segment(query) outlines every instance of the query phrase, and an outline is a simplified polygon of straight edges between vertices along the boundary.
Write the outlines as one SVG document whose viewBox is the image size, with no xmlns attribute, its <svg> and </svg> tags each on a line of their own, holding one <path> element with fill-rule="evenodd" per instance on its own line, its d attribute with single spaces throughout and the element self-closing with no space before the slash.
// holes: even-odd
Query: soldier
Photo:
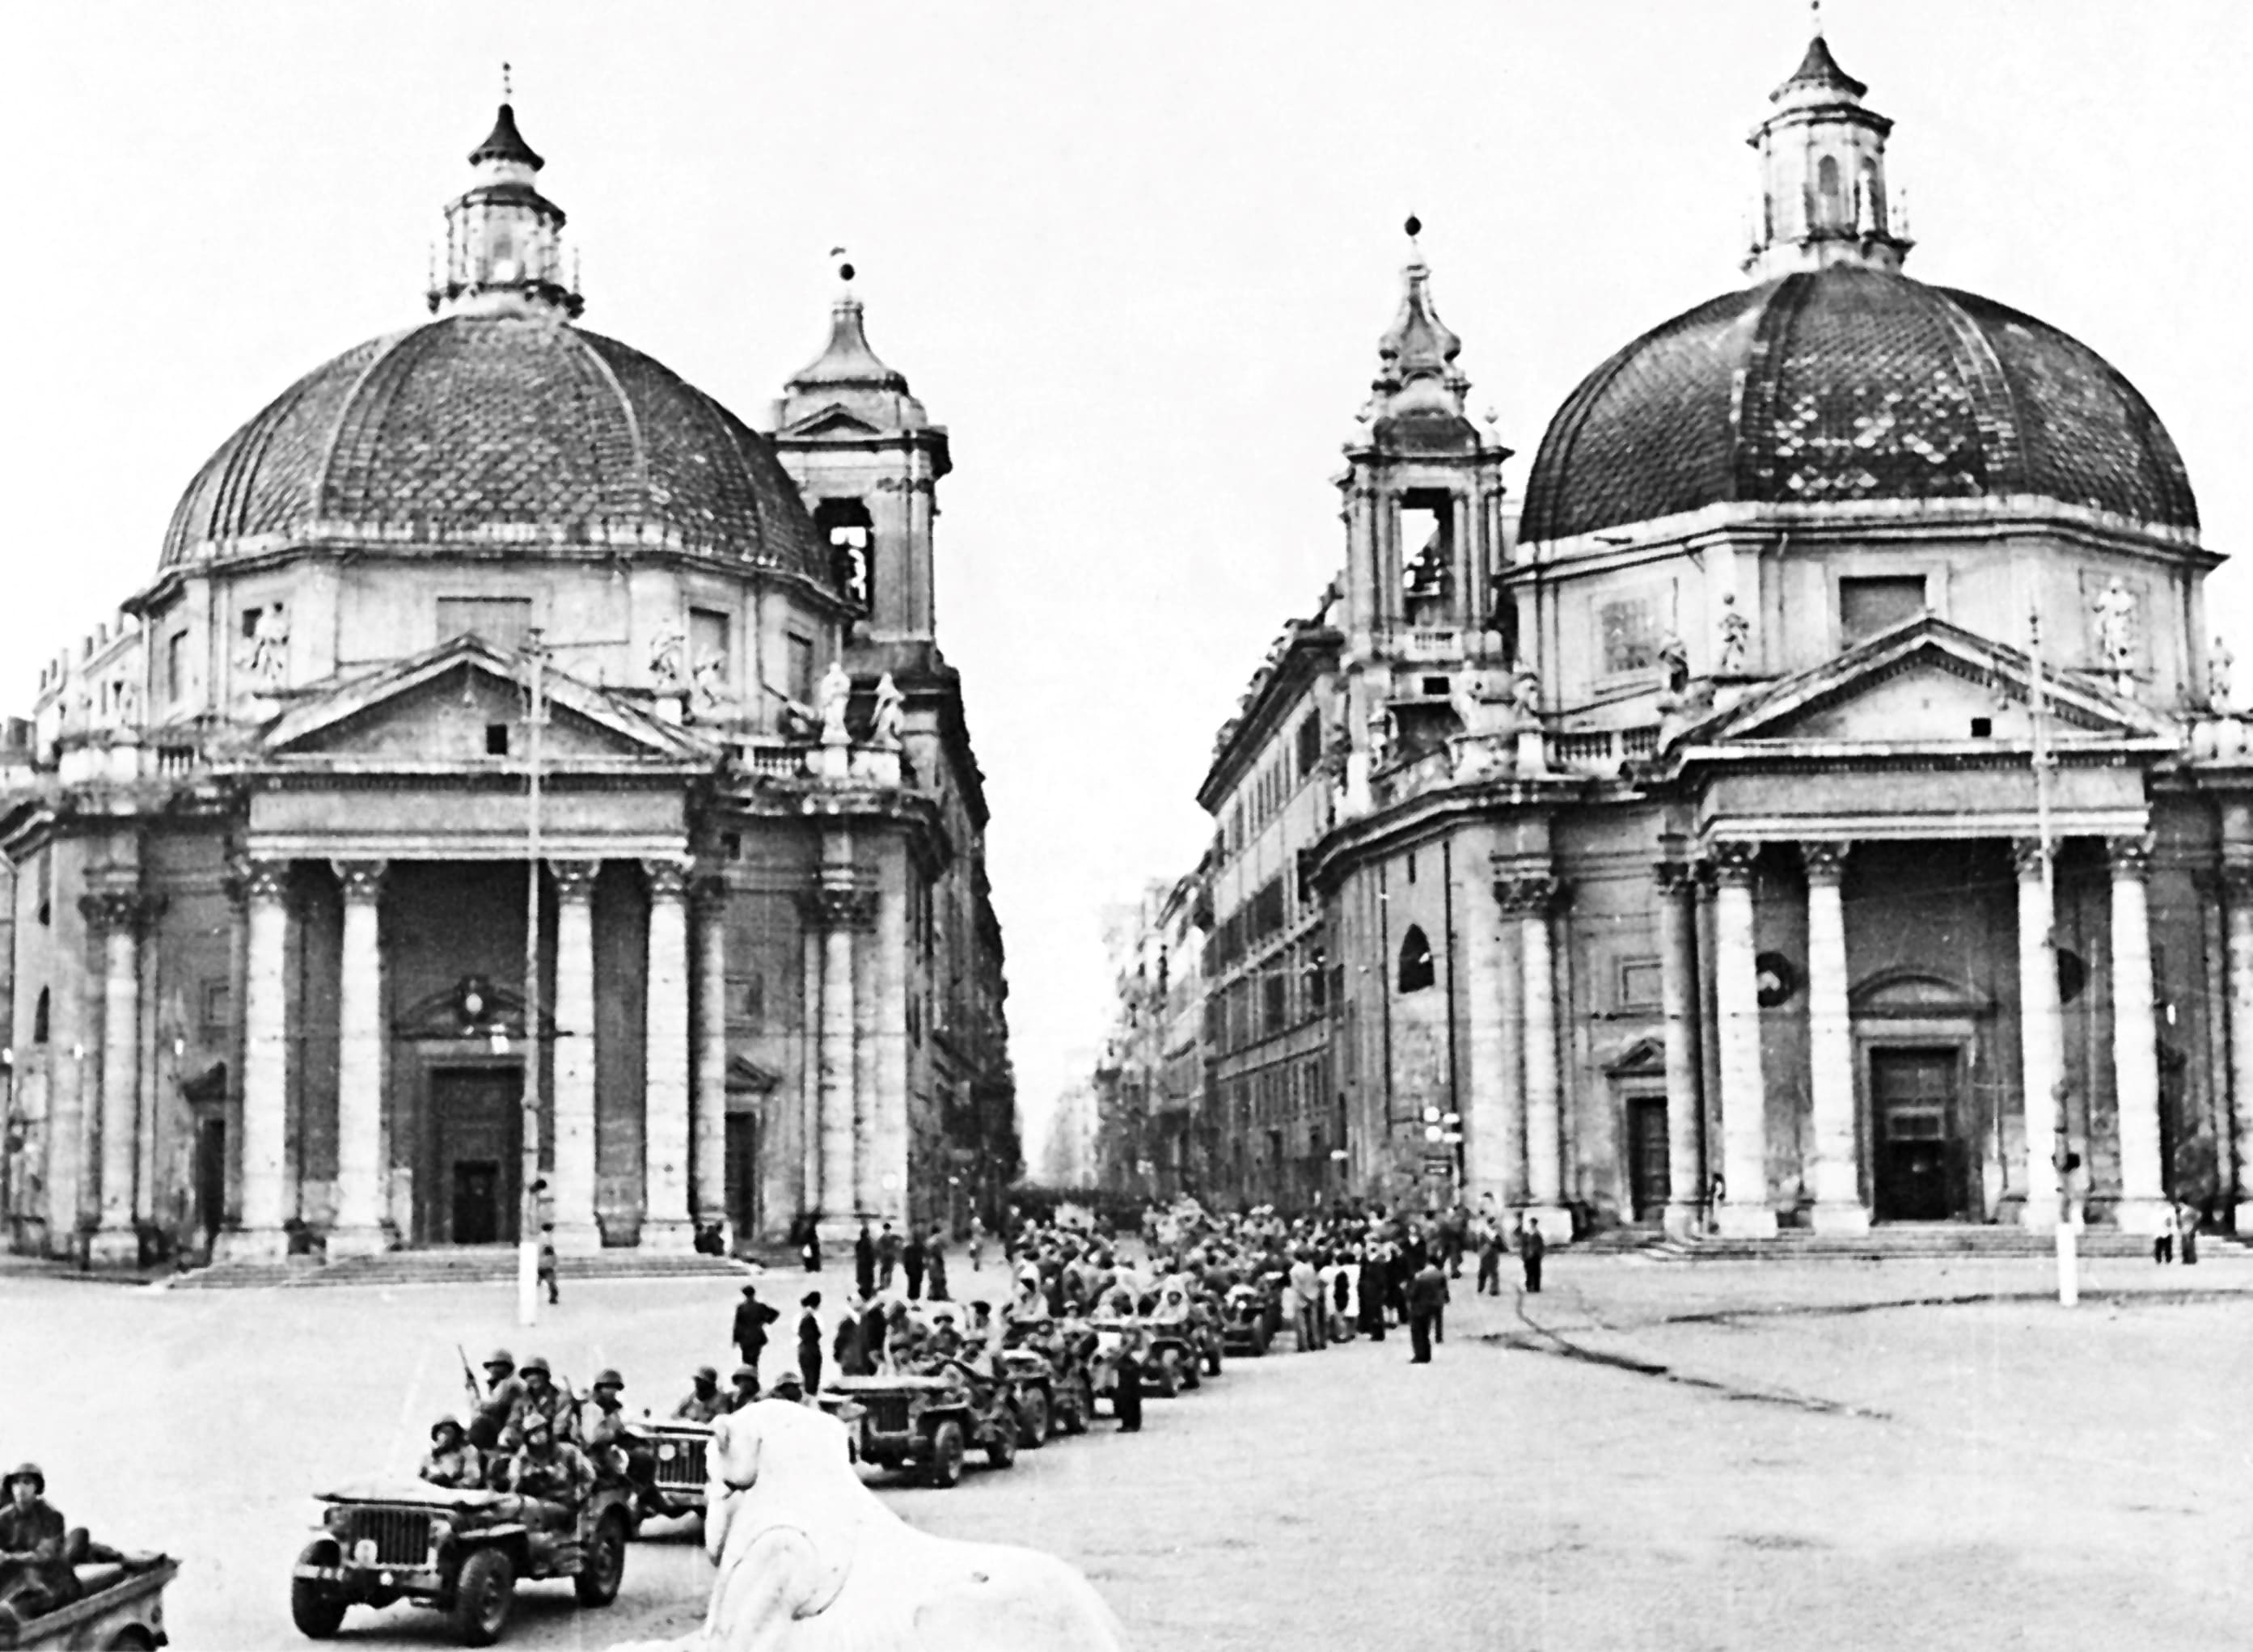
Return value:
<svg viewBox="0 0 2253 1652">
<path fill-rule="evenodd" d="M 570 1396 L 553 1384 L 551 1369 L 544 1356 L 534 1356 L 520 1368 L 521 1391 L 499 1435 L 500 1448 L 513 1452 L 520 1441 L 527 1421 L 536 1416 L 547 1420 L 559 1442 L 575 1442 L 577 1435 L 576 1405 Z"/>
<path fill-rule="evenodd" d="M 632 1479 L 631 1460 L 633 1453 L 626 1438 L 627 1420 L 622 1406 L 623 1377 L 614 1369 L 605 1369 L 596 1377 L 589 1399 L 580 1407 L 578 1433 L 582 1447 L 598 1474 Z"/>
<path fill-rule="evenodd" d="M 731 1391 L 726 1398 L 726 1409 L 729 1412 L 740 1411 L 761 1398 L 761 1383 L 755 1368 L 747 1364 L 737 1367 L 731 1377 Z"/>
<path fill-rule="evenodd" d="M 956 1328 L 953 1314 L 943 1311 L 935 1314 L 933 1328 L 929 1336 L 926 1347 L 927 1356 L 935 1363 L 959 1357 L 963 1350 L 963 1339 Z"/>
<path fill-rule="evenodd" d="M 462 1425 L 452 1417 L 439 1418 L 431 1427 L 432 1449 L 420 1465 L 419 1478 L 439 1487 L 457 1488 L 482 1488 L 485 1482 L 485 1466 L 478 1448 L 469 1443 Z"/>
<path fill-rule="evenodd" d="M 13 1628 L 10 1620 L 30 1619 L 67 1605 L 79 1595 L 79 1584 L 73 1564 L 72 1544 L 84 1545 L 84 1532 L 66 1532 L 64 1516 L 45 1500 L 45 1483 L 43 1471 L 35 1463 L 24 1462 L 0 1481 L 0 1494 L 7 1500 L 0 1510 L 0 1628 Z M 15 1644 L 12 1634 L 5 1643 Z"/>
<path fill-rule="evenodd" d="M 476 1411 L 468 1427 L 469 1440 L 482 1451 L 492 1451 L 499 1445 L 500 1433 L 510 1419 L 525 1385 L 516 1374 L 513 1355 L 505 1348 L 495 1350 L 485 1363 L 486 1386 L 485 1394 L 476 1401 Z"/>
<path fill-rule="evenodd" d="M 559 1530 L 567 1529 L 594 1486 L 594 1471 L 583 1453 L 571 1442 L 559 1439 L 548 1418 L 535 1414 L 526 1418 L 520 1444 L 506 1462 L 500 1488 L 516 1494 L 523 1502 L 520 1513 L 527 1527 Z"/>
<path fill-rule="evenodd" d="M 692 1391 L 676 1407 L 673 1414 L 675 1419 L 708 1423 L 730 1410 L 727 1397 L 719 1391 L 715 1369 L 702 1365 L 694 1373 Z"/>
</svg>

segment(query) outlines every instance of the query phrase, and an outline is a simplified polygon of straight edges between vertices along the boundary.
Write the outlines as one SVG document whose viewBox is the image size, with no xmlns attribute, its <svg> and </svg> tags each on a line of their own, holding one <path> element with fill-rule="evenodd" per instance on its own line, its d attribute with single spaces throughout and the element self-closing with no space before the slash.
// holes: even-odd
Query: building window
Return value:
<svg viewBox="0 0 2253 1652">
<path fill-rule="evenodd" d="M 38 1045 L 48 1043 L 50 1036 L 51 993 L 49 988 L 43 986 L 39 991 L 35 1002 L 32 1021 L 31 1042 Z"/>
<path fill-rule="evenodd" d="M 764 974 L 755 973 L 730 976 L 727 981 L 727 1019 L 731 1025 L 755 1031 L 764 1026 L 766 1012 Z"/>
<path fill-rule="evenodd" d="M 1319 715 L 1309 714 L 1299 725 L 1296 735 L 1296 763 L 1298 777 L 1302 781 L 1315 774 L 1320 766 L 1322 753 L 1322 728 Z"/>
<path fill-rule="evenodd" d="M 1398 991 L 1406 993 L 1432 987 L 1435 982 L 1435 970 L 1433 954 L 1425 933 L 1419 927 L 1411 926 L 1402 939 L 1398 968 Z"/>
<path fill-rule="evenodd" d="M 1841 577 L 1838 585 L 1840 639 L 1846 644 L 1855 643 L 1922 616 L 1927 608 L 1927 583 L 1923 575 Z"/>
<path fill-rule="evenodd" d="M 510 749 L 510 726 L 505 722 L 485 724 L 485 751 L 488 756 L 506 756 Z"/>
<path fill-rule="evenodd" d="M 199 1038 L 207 1045 L 219 1045 L 226 1040 L 230 1014 L 231 990 L 228 983 L 222 979 L 203 983 L 200 999 Z"/>
<path fill-rule="evenodd" d="M 473 635 L 501 650 L 520 651 L 527 643 L 532 627 L 532 603 L 530 598 L 471 596 L 437 598 L 437 638 L 442 643 L 457 637 Z"/>
<path fill-rule="evenodd" d="M 730 616 L 722 611 L 692 607 L 689 617 L 689 648 L 694 681 L 701 687 L 724 685 L 730 681 Z"/>
<path fill-rule="evenodd" d="M 814 652 L 813 641 L 806 637 L 792 632 L 787 638 L 787 662 L 788 680 L 785 688 L 791 699 L 803 705 L 811 705 L 814 697 Z"/>
<path fill-rule="evenodd" d="M 185 630 L 171 633 L 166 642 L 164 667 L 164 674 L 165 698 L 168 703 L 177 703 L 185 696 L 187 688 L 186 659 L 189 633 Z"/>
<path fill-rule="evenodd" d="M 1650 670 L 1657 664 L 1660 640 L 1653 601 L 1649 596 L 1619 596 L 1602 603 L 1598 610 L 1601 671 L 1607 677 Z"/>
<path fill-rule="evenodd" d="M 1818 224 L 1822 227 L 1834 227 L 1842 223 L 1845 215 L 1842 210 L 1840 168 L 1835 157 L 1826 155 L 1820 158 L 1817 168 L 1817 191 L 1819 205 Z"/>
<path fill-rule="evenodd" d="M 42 926 L 52 925 L 52 852 L 43 848 L 37 856 L 37 920 Z"/>
<path fill-rule="evenodd" d="M 1444 491 L 1414 490 L 1402 495 L 1399 523 L 1399 543 L 1402 557 L 1402 594 L 1412 606 L 1411 621 L 1441 617 L 1433 612 L 1416 613 L 1414 604 L 1443 605 L 1453 591 L 1454 560 L 1453 538 L 1454 498 Z"/>
<path fill-rule="evenodd" d="M 833 576 L 839 588 L 864 610 L 873 609 L 874 596 L 873 535 L 871 518 L 863 501 L 856 498 L 823 498 L 817 503 L 813 512 L 817 530 L 830 549 Z"/>
</svg>

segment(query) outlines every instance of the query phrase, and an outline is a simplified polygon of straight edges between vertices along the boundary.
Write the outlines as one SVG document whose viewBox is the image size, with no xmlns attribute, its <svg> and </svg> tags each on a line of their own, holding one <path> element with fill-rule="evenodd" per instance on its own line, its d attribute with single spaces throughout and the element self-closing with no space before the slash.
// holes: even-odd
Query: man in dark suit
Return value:
<svg viewBox="0 0 2253 1652">
<path fill-rule="evenodd" d="M 743 1300 L 736 1308 L 730 1339 L 737 1348 L 743 1365 L 757 1374 L 761 1355 L 768 1339 L 768 1327 L 779 1319 L 778 1310 L 758 1301 L 755 1285 L 743 1287 Z"/>
<path fill-rule="evenodd" d="M 1529 1219 L 1524 1228 L 1519 1247 L 1524 1278 L 1524 1289 L 1527 1293 L 1540 1293 L 1545 1244 L 1537 1219 Z"/>
<path fill-rule="evenodd" d="M 1407 1293 L 1412 1349 L 1412 1363 L 1423 1363 L 1431 1362 L 1433 1328 L 1447 1298 L 1447 1276 L 1436 1258 L 1428 1257 L 1409 1282 Z"/>
<path fill-rule="evenodd" d="M 864 1299 L 874 1294 L 876 1288 L 876 1245 L 867 1223 L 863 1220 L 854 1244 L 856 1285 L 860 1296 Z"/>
</svg>

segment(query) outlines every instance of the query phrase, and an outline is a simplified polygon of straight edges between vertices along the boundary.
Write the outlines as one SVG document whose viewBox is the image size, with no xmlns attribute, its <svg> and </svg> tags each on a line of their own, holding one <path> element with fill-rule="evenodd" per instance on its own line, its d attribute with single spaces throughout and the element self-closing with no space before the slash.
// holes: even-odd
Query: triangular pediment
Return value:
<svg viewBox="0 0 2253 1652">
<path fill-rule="evenodd" d="M 2036 682 L 2028 655 L 1929 614 L 1873 638 L 1809 671 L 1780 680 L 1705 721 L 1685 735 L 1689 744 L 1782 742 L 1918 745 L 1981 740 L 2026 742 L 2032 738 Z M 2168 725 L 2140 705 L 2086 680 L 2050 669 L 2043 671 L 2038 688 L 2052 735 L 2064 740 L 2136 740 L 2170 735 Z"/>
<path fill-rule="evenodd" d="M 1663 1077 L 1665 1070 L 1664 1047 L 1663 1038 L 1647 1036 L 1635 1041 L 1603 1066 L 1603 1072 L 1614 1078 L 1650 1077 Z"/>
<path fill-rule="evenodd" d="M 729 1093 L 747 1093 L 762 1096 L 772 1093 L 781 1083 L 781 1073 L 741 1055 L 730 1055 L 727 1068 L 726 1088 Z"/>
<path fill-rule="evenodd" d="M 884 434 L 878 427 L 854 415 L 841 403 L 832 403 L 788 426 L 778 433 L 793 437 L 813 436 L 873 436 Z"/>
<path fill-rule="evenodd" d="M 526 1035 L 527 1004 L 522 993 L 480 975 L 472 975 L 427 994 L 401 1008 L 392 1027 L 395 1036 L 407 1040 L 447 1040 L 523 1041 Z M 554 1039 L 557 1031 L 552 1014 L 543 1010 L 538 1021 L 542 1039 Z"/>
<path fill-rule="evenodd" d="M 291 708 L 269 728 L 260 743 L 264 753 L 277 757 L 320 757 L 382 763 L 482 763 L 522 758 L 531 663 L 528 658 L 466 635 L 366 676 L 344 681 Z M 548 666 L 542 670 L 542 761 L 562 767 L 575 762 L 695 762 L 708 755 L 700 740 L 611 694 Z"/>
<path fill-rule="evenodd" d="M 1849 992 L 1850 1012 L 1858 1018 L 1954 1019 L 1984 1016 L 1994 1009 L 1993 1000 L 1944 974 L 1905 967 L 1880 972 L 1852 986 Z"/>
</svg>

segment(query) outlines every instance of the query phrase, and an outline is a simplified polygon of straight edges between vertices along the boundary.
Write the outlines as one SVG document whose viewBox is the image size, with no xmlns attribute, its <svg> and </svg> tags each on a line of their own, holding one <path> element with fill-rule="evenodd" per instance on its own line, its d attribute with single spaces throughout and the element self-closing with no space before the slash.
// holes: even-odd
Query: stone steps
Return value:
<svg viewBox="0 0 2253 1652">
<path fill-rule="evenodd" d="M 1705 1237 L 1668 1238 L 1643 1248 L 1640 1253 L 1657 1262 L 2048 1258 L 2055 1253 L 2052 1236 L 2012 1226 L 1938 1224 L 1881 1224 L 1863 1234 L 1821 1234 L 1787 1229 L 1772 1238 L 1757 1239 Z M 2078 1251 L 2082 1257 L 2103 1258 L 2149 1258 L 2152 1241 L 2147 1237 L 2108 1228 L 2091 1228 L 2081 1232 Z M 2253 1258 L 2253 1252 L 2232 1236 L 2201 1235 L 2201 1258 Z"/>
<path fill-rule="evenodd" d="M 517 1276 L 518 1255 L 512 1246 L 411 1249 L 326 1263 L 310 1257 L 271 1262 L 224 1262 L 176 1276 L 166 1283 L 173 1290 L 258 1289 L 285 1287 L 391 1287 L 432 1285 L 513 1285 Z M 559 1273 L 562 1280 L 739 1278 L 756 1273 L 754 1265 L 731 1258 L 645 1252 L 624 1248 L 589 1256 L 560 1257 Z"/>
</svg>

